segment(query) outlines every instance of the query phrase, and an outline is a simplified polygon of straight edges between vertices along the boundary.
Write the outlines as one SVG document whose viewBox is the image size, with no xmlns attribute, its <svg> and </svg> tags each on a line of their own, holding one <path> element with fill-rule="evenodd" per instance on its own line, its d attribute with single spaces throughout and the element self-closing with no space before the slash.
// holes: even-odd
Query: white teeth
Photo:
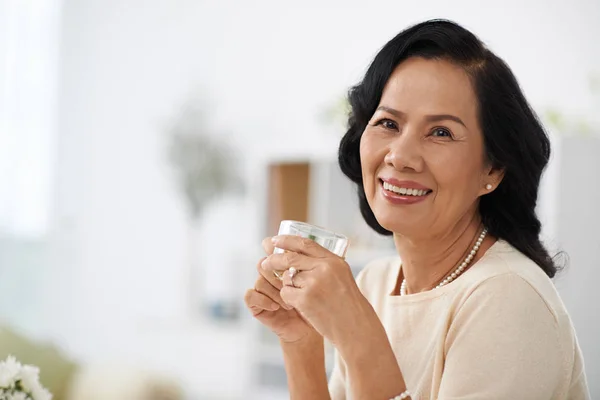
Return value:
<svg viewBox="0 0 600 400">
<path fill-rule="evenodd" d="M 389 191 L 403 195 L 412 196 L 422 196 L 428 194 L 428 190 L 422 190 L 410 188 L 397 187 L 392 185 L 387 182 L 383 182 L 383 185 L 384 189 Z"/>
</svg>

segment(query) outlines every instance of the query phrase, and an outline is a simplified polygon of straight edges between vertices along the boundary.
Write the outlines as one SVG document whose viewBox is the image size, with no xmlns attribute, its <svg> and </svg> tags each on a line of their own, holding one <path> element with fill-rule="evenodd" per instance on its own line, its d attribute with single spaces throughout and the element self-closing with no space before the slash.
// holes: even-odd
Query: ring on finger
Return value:
<svg viewBox="0 0 600 400">
<path fill-rule="evenodd" d="M 296 287 L 295 286 L 293 282 L 293 277 L 297 275 L 298 271 L 295 267 L 291 267 L 288 269 L 288 273 L 290 278 L 290 282 L 292 287 Z"/>
</svg>

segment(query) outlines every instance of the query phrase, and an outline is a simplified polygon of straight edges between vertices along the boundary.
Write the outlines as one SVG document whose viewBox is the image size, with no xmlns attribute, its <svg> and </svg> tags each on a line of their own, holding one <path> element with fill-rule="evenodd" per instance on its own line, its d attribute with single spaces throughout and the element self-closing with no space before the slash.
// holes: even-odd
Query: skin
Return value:
<svg viewBox="0 0 600 400">
<path fill-rule="evenodd" d="M 412 58 L 401 64 L 391 76 L 384 90 L 381 101 L 363 134 L 360 147 L 363 181 L 367 200 L 379 223 L 394 234 L 394 241 L 403 261 L 403 272 L 407 282 L 408 293 L 430 290 L 455 268 L 462 259 L 481 229 L 480 217 L 477 212 L 479 197 L 492 191 L 499 183 L 503 175 L 502 171 L 491 168 L 485 160 L 483 137 L 477 118 L 477 100 L 469 78 L 462 68 L 446 61 Z M 391 205 L 381 194 L 379 180 L 382 176 L 417 182 L 432 190 L 425 201 L 408 206 Z M 491 238 L 483 244 L 481 254 L 494 242 Z M 493 185 L 491 191 L 486 188 L 487 184 Z M 439 118 L 433 116 L 448 116 Z"/>
<path fill-rule="evenodd" d="M 483 136 L 477 121 L 477 100 L 470 81 L 463 69 L 447 61 L 412 58 L 400 64 L 392 74 L 384 89 L 379 106 L 362 135 L 360 151 L 364 187 L 367 199 L 379 223 L 394 234 L 394 241 L 403 261 L 402 270 L 396 282 L 397 289 L 402 279 L 406 279 L 408 294 L 431 289 L 452 272 L 464 258 L 481 230 L 481 220 L 477 211 L 479 198 L 493 190 L 501 181 L 503 173 L 490 167 L 484 156 Z M 346 363 L 352 393 L 355 399 L 392 398 L 406 390 L 402 373 L 382 325 L 370 304 L 359 291 L 345 260 L 329 252 L 312 241 L 292 236 L 281 236 L 263 241 L 263 247 L 269 256 L 259 262 L 259 276 L 254 287 L 246 293 L 245 301 L 254 316 L 279 336 L 285 359 L 291 398 L 329 399 L 324 366 L 323 336 L 333 343 Z M 415 204 L 393 204 L 384 197 L 380 183 L 382 177 L 414 181 L 432 190 L 424 200 Z M 286 272 L 282 283 L 271 275 L 273 270 L 287 270 L 291 265 L 300 271 L 292 280 Z M 495 239 L 487 237 L 471 265 L 492 245 Z M 271 254 L 274 245 L 289 252 L 282 254 Z"/>
</svg>

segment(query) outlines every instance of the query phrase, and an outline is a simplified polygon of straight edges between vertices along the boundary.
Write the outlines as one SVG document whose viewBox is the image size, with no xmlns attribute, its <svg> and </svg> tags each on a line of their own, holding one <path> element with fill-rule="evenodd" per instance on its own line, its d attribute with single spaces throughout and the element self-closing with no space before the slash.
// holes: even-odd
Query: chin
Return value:
<svg viewBox="0 0 600 400">
<path fill-rule="evenodd" d="M 426 229 L 422 219 L 417 220 L 414 215 L 407 218 L 397 213 L 378 213 L 374 211 L 375 216 L 379 224 L 384 228 L 392 233 L 410 237 L 413 236 L 421 236 Z"/>
</svg>

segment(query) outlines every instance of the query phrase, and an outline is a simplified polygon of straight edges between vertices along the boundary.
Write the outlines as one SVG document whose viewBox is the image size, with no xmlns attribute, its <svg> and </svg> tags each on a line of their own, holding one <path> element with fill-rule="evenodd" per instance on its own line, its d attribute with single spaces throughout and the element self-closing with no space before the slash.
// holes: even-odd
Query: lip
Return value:
<svg viewBox="0 0 600 400">
<path fill-rule="evenodd" d="M 427 199 L 430 194 L 432 190 L 416 182 L 412 181 L 403 181 L 397 180 L 393 178 L 381 178 L 379 185 L 379 187 L 383 197 L 388 201 L 393 204 L 400 205 L 409 205 L 419 203 Z M 421 196 L 402 195 L 385 190 L 383 186 L 383 182 L 386 182 L 390 184 L 395 186 L 413 189 L 422 190 L 426 190 L 430 191 L 427 195 Z"/>
<path fill-rule="evenodd" d="M 416 182 L 403 180 L 403 181 L 395 179 L 396 178 L 380 178 L 381 180 L 390 184 L 394 186 L 406 188 L 431 191 L 431 189 Z"/>
</svg>

